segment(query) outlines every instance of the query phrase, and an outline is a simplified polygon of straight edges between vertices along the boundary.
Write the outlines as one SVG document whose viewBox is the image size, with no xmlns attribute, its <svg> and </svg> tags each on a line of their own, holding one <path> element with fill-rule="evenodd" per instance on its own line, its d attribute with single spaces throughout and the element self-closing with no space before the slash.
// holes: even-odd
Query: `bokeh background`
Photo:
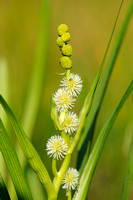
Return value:
<svg viewBox="0 0 133 200">
<path fill-rule="evenodd" d="M 64 72 L 59 66 L 60 52 L 56 44 L 57 34 L 57 28 L 59 24 L 64 23 L 68 25 L 71 36 L 71 44 L 74 52 L 72 57 L 73 67 L 72 72 L 80 74 L 83 80 L 83 90 L 76 103 L 75 110 L 78 114 L 95 77 L 103 57 L 110 36 L 121 0 L 111 0 L 107 1 L 103 0 L 72 0 L 55 0 L 51 2 L 50 14 L 49 35 L 47 53 L 46 68 L 45 72 L 43 89 L 38 113 L 33 133 L 32 142 L 51 174 L 51 159 L 48 159 L 45 148 L 47 139 L 52 135 L 57 134 L 50 117 L 50 102 L 51 94 L 57 90 L 62 76 L 56 74 Z M 15 113 L 19 120 L 21 120 L 22 115 L 29 82 L 35 58 L 39 26 L 41 4 L 41 0 L 18 0 L 0 0 L 0 59 L 5 59 L 7 63 L 9 71 L 9 98 L 8 102 Z M 89 190 L 88 199 L 95 200 L 116 200 L 120 199 L 124 174 L 127 160 L 127 155 L 133 127 L 132 114 L 132 98 L 130 96 L 120 113 L 112 129 L 95 172 L 90 191 Z M 95 133 L 94 141 L 111 111 L 119 100 L 133 78 L 133 18 L 129 26 L 113 72 L 107 90 L 98 118 Z M 128 5 L 130 1 L 125 0 L 121 12 L 115 32 L 113 42 L 122 23 Z M 76 150 L 71 164 L 74 168 L 76 161 Z M 39 200 L 43 199 L 40 194 L 34 194 L 34 198 Z M 30 171 L 30 167 L 27 165 L 27 171 Z M 61 192 L 61 199 L 63 200 L 63 193 Z M 133 199 L 132 194 L 130 199 Z"/>
</svg>

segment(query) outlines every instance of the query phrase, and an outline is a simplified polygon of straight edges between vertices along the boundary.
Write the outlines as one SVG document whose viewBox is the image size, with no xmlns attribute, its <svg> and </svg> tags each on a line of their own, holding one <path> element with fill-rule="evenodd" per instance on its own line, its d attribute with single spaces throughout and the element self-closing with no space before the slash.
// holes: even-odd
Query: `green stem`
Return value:
<svg viewBox="0 0 133 200">
<path fill-rule="evenodd" d="M 64 132 L 66 131 L 62 131 L 61 134 L 63 138 L 65 141 L 65 142 L 68 146 L 69 148 L 70 146 L 70 140 L 69 135 Z"/>
<path fill-rule="evenodd" d="M 66 71 L 66 79 L 68 80 L 70 75 L 70 71 L 72 71 L 70 69 Z"/>
<path fill-rule="evenodd" d="M 52 161 L 52 171 L 54 176 L 57 177 L 58 175 L 56 165 L 56 159 L 53 158 Z"/>
<path fill-rule="evenodd" d="M 68 153 L 65 158 L 59 172 L 58 173 L 58 178 L 56 179 L 54 179 L 54 184 L 56 192 L 58 193 L 59 189 L 61 185 L 65 174 L 66 174 L 69 164 L 70 164 L 71 154 Z"/>
<path fill-rule="evenodd" d="M 67 193 L 68 195 L 68 200 L 71 200 L 72 199 L 71 190 L 68 189 Z"/>
</svg>

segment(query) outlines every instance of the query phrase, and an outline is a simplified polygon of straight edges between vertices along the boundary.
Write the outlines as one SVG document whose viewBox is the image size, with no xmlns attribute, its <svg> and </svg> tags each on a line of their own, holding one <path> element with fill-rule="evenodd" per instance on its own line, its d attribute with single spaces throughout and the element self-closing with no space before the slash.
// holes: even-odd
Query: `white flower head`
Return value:
<svg viewBox="0 0 133 200">
<path fill-rule="evenodd" d="M 65 76 L 61 82 L 61 85 L 59 86 L 62 86 L 66 88 L 71 94 L 72 96 L 77 97 L 80 93 L 82 89 L 82 85 L 83 87 L 81 77 L 77 74 L 70 73 L 70 76 L 68 80 L 67 80 Z"/>
<path fill-rule="evenodd" d="M 66 114 L 63 124 L 63 128 L 67 134 L 68 133 L 70 135 L 77 130 L 78 126 L 78 118 L 76 114 L 77 113 L 71 112 L 70 111 Z"/>
<path fill-rule="evenodd" d="M 63 138 L 60 136 L 54 135 L 56 136 L 52 136 L 49 140 L 48 138 L 48 141 L 46 145 L 47 155 L 51 156 L 49 157 L 53 156 L 53 157 L 61 160 L 66 155 L 68 147 Z"/>
<path fill-rule="evenodd" d="M 68 189 L 71 190 L 71 189 L 74 190 L 75 190 L 75 189 L 78 184 L 78 182 L 79 174 L 77 170 L 73 168 L 69 168 L 67 171 L 67 172 L 64 178 L 62 183 L 63 185 L 63 187 L 61 188 L 68 190 Z"/>
<path fill-rule="evenodd" d="M 54 101 L 57 107 L 57 110 L 63 112 L 61 111 L 65 111 L 69 108 L 70 110 L 73 106 L 75 99 L 73 99 L 69 91 L 68 91 L 64 88 L 59 88 L 55 94 L 53 98 Z"/>
</svg>

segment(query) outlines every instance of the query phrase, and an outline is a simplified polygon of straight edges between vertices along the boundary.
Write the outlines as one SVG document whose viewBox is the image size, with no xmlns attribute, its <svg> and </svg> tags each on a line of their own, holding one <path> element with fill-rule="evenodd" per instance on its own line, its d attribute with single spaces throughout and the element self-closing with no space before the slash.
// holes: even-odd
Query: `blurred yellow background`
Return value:
<svg viewBox="0 0 133 200">
<path fill-rule="evenodd" d="M 49 137 L 57 133 L 50 118 L 50 102 L 51 94 L 57 90 L 62 76 L 56 74 L 64 72 L 59 66 L 59 61 L 61 54 L 56 44 L 57 34 L 57 28 L 59 24 L 64 23 L 68 25 L 71 36 L 71 44 L 74 52 L 72 58 L 73 65 L 72 72 L 77 73 L 82 77 L 83 83 L 83 90 L 76 103 L 75 109 L 78 114 L 86 96 L 97 72 L 105 52 L 113 26 L 121 1 L 117 0 L 108 1 L 102 0 L 82 0 L 55 0 L 51 2 L 49 36 L 47 58 L 47 64 L 43 90 L 39 111 L 34 130 L 32 141 L 39 154 L 46 165 L 51 174 L 51 159 L 48 159 L 45 148 L 46 142 Z M 39 26 L 39 17 L 41 4 L 41 0 L 22 0 L 0 0 L 0 59 L 6 59 L 9 70 L 9 89 L 10 97 L 9 104 L 14 111 L 19 120 L 21 119 L 26 95 L 31 73 L 35 58 L 36 49 Z M 88 200 L 116 200 L 120 199 L 127 156 L 133 126 L 132 115 L 132 100 L 130 96 L 119 115 L 107 141 L 99 163 L 96 170 L 88 196 Z M 95 139 L 111 111 L 119 100 L 133 78 L 133 18 L 130 24 L 116 63 L 99 115 L 95 132 Z M 121 12 L 115 32 L 113 42 L 122 23 L 128 5 L 130 1 L 125 0 Z M 74 162 L 70 165 L 75 167 L 76 156 L 76 152 L 73 157 Z"/>
</svg>

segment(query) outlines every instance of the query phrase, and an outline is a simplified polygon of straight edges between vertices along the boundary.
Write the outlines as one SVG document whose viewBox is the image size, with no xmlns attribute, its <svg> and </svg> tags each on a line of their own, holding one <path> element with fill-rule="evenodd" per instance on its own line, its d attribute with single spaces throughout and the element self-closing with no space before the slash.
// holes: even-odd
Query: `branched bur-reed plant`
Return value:
<svg viewBox="0 0 133 200">
<path fill-rule="evenodd" d="M 60 87 L 51 98 L 51 117 L 59 135 L 51 135 L 46 144 L 47 155 L 52 158 L 52 166 L 53 178 L 51 179 L 45 165 L 40 158 L 37 152 L 28 138 L 21 125 L 12 111 L 2 96 L 0 94 L 0 102 L 14 129 L 17 139 L 22 150 L 31 167 L 35 172 L 43 186 L 48 196 L 43 199 L 54 200 L 59 199 L 59 190 L 62 188 L 66 190 L 66 195 L 63 199 L 85 200 L 90 187 L 93 175 L 105 143 L 111 129 L 124 103 L 133 90 L 133 80 L 130 84 L 123 96 L 110 115 L 100 132 L 93 147 L 91 146 L 94 134 L 94 130 L 96 121 L 103 98 L 112 72 L 115 65 L 115 62 L 128 26 L 130 20 L 133 13 L 133 1 L 131 1 L 121 28 L 119 32 L 114 45 L 107 62 L 102 77 L 101 74 L 114 32 L 123 1 L 122 0 L 114 25 L 104 57 L 92 86 L 86 98 L 83 106 L 78 117 L 72 110 L 77 98 L 81 92 L 82 88 L 82 81 L 79 75 L 72 73 L 72 63 L 71 59 L 72 51 L 72 47 L 69 43 L 70 39 L 70 34 L 67 25 L 61 24 L 58 28 L 58 32 L 57 45 L 59 46 L 62 56 L 60 59 L 60 64 L 64 71 L 65 76 L 61 81 Z M 14 186 L 18 199 L 23 200 L 29 200 L 33 199 L 32 195 L 17 155 L 4 126 L 2 120 L 0 120 L 0 149 Z M 133 161 L 133 152 L 132 147 L 133 143 L 133 139 L 132 139 L 129 151 L 128 161 L 126 170 L 121 199 L 125 200 L 129 199 L 130 190 L 133 176 L 133 169 L 132 165 Z M 0 174 L 0 199 L 4 200 L 11 199 L 3 179 Z M 78 146 L 77 167 L 70 166 L 72 154 L 76 146 Z M 62 160 L 59 169 L 57 167 L 57 161 Z M 99 82 L 100 75 L 101 78 Z"/>
</svg>

